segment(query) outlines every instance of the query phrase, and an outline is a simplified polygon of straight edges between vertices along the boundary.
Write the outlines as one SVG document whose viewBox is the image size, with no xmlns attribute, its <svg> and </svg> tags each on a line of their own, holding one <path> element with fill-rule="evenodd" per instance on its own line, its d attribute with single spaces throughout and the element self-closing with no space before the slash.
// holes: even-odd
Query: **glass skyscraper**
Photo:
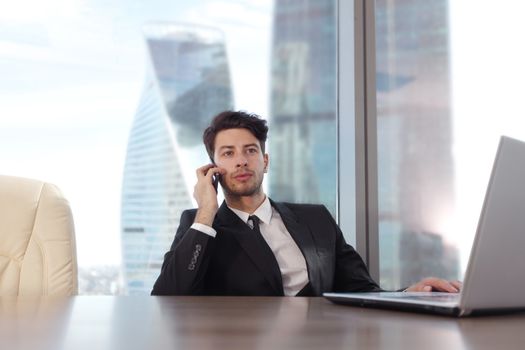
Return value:
<svg viewBox="0 0 525 350">
<path fill-rule="evenodd" d="M 154 282 L 160 271 L 164 253 L 170 248 L 182 210 L 193 207 L 191 194 L 195 179 L 195 169 L 209 161 L 201 140 L 202 132 L 214 115 L 226 109 L 231 109 L 233 104 L 230 82 L 230 76 L 223 35 L 215 29 L 168 23 L 152 23 L 144 26 L 145 41 L 150 60 L 145 84 L 129 137 L 123 180 L 122 195 L 121 224 L 124 284 L 127 294 L 146 294 L 150 292 Z"/>
<path fill-rule="evenodd" d="M 270 154 L 270 173 L 269 194 L 274 200 L 308 203 L 323 203 L 335 216 L 336 198 L 336 44 L 335 0 L 310 0 L 298 1 L 276 0 L 274 10 L 274 19 L 272 53 L 270 132 L 269 136 Z"/>
<path fill-rule="evenodd" d="M 443 224 L 454 211 L 454 171 L 452 130 L 450 57 L 448 0 L 427 2 L 414 0 L 376 0 L 377 113 L 380 257 L 382 286 L 386 288 L 401 288 L 429 275 L 453 279 L 458 277 L 459 263 L 458 250 L 443 239 L 447 228 Z"/>
</svg>

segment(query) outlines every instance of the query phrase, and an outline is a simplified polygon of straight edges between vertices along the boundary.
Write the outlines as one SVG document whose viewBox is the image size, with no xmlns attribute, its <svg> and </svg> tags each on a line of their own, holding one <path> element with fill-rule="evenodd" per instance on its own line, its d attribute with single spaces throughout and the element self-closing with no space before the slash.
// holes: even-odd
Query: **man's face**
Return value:
<svg viewBox="0 0 525 350">
<path fill-rule="evenodd" d="M 260 192 L 265 170 L 268 164 L 268 155 L 262 153 L 259 141 L 251 132 L 246 129 L 241 128 L 223 130 L 216 134 L 215 145 L 214 158 L 216 165 L 226 170 L 225 174 L 221 175 L 221 183 L 226 195 L 245 196 L 251 196 Z"/>
</svg>

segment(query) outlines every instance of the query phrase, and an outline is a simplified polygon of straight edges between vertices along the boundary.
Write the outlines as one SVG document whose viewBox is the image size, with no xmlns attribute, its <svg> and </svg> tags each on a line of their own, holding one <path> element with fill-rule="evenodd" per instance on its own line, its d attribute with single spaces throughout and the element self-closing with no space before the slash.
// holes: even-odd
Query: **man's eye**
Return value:
<svg viewBox="0 0 525 350">
<path fill-rule="evenodd" d="M 230 151 L 226 151 L 228 152 L 224 152 L 223 155 L 226 156 L 230 156 L 234 153 Z"/>
<path fill-rule="evenodd" d="M 253 148 L 249 149 L 248 148 L 248 153 L 257 153 L 257 149 Z"/>
</svg>

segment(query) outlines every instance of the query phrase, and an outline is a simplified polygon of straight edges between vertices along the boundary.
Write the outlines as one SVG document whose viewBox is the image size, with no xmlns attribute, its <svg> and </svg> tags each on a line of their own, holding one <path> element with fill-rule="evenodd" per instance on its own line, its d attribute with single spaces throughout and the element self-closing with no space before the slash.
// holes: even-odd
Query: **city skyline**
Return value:
<svg viewBox="0 0 525 350">
<path fill-rule="evenodd" d="M 146 60 L 140 29 L 144 22 L 163 19 L 203 24 L 223 28 L 229 43 L 227 49 L 231 62 L 235 107 L 269 116 L 270 69 L 272 2 L 261 0 L 173 2 L 156 0 L 130 5 L 122 0 L 110 3 L 99 0 L 91 2 L 75 1 L 65 4 L 60 1 L 28 1 L 6 5 L 0 13 L 0 85 L 2 117 L 0 121 L 0 171 L 5 174 L 36 178 L 54 183 L 60 187 L 71 204 L 76 225 L 79 266 L 117 265 L 121 263 L 120 239 L 120 192 L 127 140 L 133 116 L 144 87 Z M 492 160 L 500 133 L 525 139 L 525 129 L 521 121 L 524 110 L 519 101 L 520 85 L 525 73 L 522 63 L 525 59 L 525 50 L 516 44 L 525 27 L 518 17 L 525 5 L 507 0 L 502 0 L 501 8 L 510 8 L 514 11 L 496 11 L 488 2 L 468 0 L 449 3 L 450 63 L 452 97 L 454 170 L 457 215 L 442 223 L 450 233 L 445 240 L 458 243 L 463 261 L 469 252 Z M 407 76 L 402 75 L 393 80 L 398 84 L 406 83 Z M 487 26 L 486 17 L 492 20 Z M 475 6 L 476 14 L 470 12 Z"/>
<path fill-rule="evenodd" d="M 238 89 L 235 98 L 237 108 L 258 111 L 265 116 L 267 109 L 267 70 L 258 67 L 266 67 L 269 59 L 268 26 L 271 20 L 271 2 L 256 0 L 217 1 L 197 0 L 193 2 L 176 2 L 163 0 L 137 1 L 132 6 L 125 1 L 107 2 L 102 0 L 68 2 L 66 7 L 63 2 L 51 0 L 44 5 L 36 0 L 28 0 L 21 3 L 13 3 L 3 7 L 0 13 L 0 72 L 2 76 L 0 107 L 4 113 L 0 121 L 0 171 L 5 174 L 41 179 L 58 185 L 70 202 L 74 215 L 77 238 L 78 261 L 80 266 L 121 264 L 120 231 L 120 193 L 127 141 L 133 118 L 144 86 L 146 62 L 145 48 L 141 31 L 144 24 L 150 21 L 166 20 L 220 27 L 229 39 L 230 44 L 227 49 L 234 63 L 231 75 Z M 246 60 L 247 53 L 254 56 Z"/>
</svg>

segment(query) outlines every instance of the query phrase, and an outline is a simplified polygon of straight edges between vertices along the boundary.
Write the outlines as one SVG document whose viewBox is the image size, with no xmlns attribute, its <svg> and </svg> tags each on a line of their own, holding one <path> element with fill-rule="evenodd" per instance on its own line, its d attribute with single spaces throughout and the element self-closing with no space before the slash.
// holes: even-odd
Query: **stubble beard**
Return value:
<svg viewBox="0 0 525 350">
<path fill-rule="evenodd" d="M 240 188 L 238 189 L 233 187 L 226 183 L 226 181 L 221 181 L 221 187 L 223 188 L 225 196 L 234 197 L 247 197 L 252 196 L 261 192 L 262 190 L 262 178 L 261 180 L 255 183 L 251 186 L 247 188 Z"/>
</svg>

